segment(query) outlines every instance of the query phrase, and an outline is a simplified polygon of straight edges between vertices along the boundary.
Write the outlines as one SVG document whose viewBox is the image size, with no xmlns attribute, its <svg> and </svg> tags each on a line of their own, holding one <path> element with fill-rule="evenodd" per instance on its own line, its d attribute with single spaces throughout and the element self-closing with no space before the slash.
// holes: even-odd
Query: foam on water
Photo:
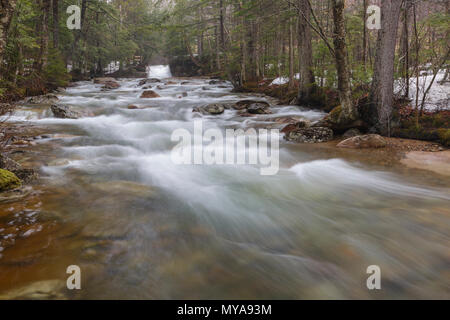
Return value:
<svg viewBox="0 0 450 320">
<path fill-rule="evenodd" d="M 102 92 L 100 86 L 84 82 L 60 95 L 60 103 L 95 112 L 96 116 L 72 120 L 54 118 L 47 107 L 20 106 L 14 118 L 76 135 L 72 137 L 58 139 L 60 157 L 68 161 L 58 161 L 43 168 L 50 181 L 83 191 L 99 180 L 113 184 L 118 181 L 129 181 L 155 188 L 159 196 L 149 199 L 140 195 L 127 210 L 120 210 L 121 201 L 102 193 L 93 195 L 90 203 L 79 202 L 71 215 L 82 217 L 83 210 L 94 213 L 104 229 L 118 222 L 123 230 L 132 229 L 126 239 L 127 255 L 110 264 L 111 272 L 124 271 L 116 281 L 99 282 L 103 293 L 114 292 L 123 297 L 128 297 L 130 292 L 140 299 L 149 290 L 141 279 L 153 274 L 161 279 L 159 286 L 165 290 L 165 297 L 186 297 L 179 293 L 203 285 L 210 287 L 212 280 L 219 283 L 211 297 L 237 297 L 235 289 L 255 297 L 260 297 L 261 282 L 273 297 L 303 297 L 304 288 L 326 285 L 326 294 L 333 298 L 349 298 L 356 291 L 367 292 L 358 279 L 353 281 L 354 274 L 365 274 L 365 268 L 373 262 L 382 265 L 386 273 L 395 274 L 404 269 L 408 270 L 407 275 L 415 279 L 429 279 L 428 269 L 407 269 L 410 262 L 433 261 L 438 267 L 446 248 L 435 247 L 432 243 L 446 243 L 446 236 L 428 220 L 424 226 L 419 222 L 429 218 L 442 219 L 429 208 L 441 210 L 450 199 L 446 190 L 411 182 L 405 176 L 341 159 L 326 160 L 320 155 L 311 155 L 300 146 L 294 151 L 282 141 L 280 153 L 281 169 L 277 176 L 261 177 L 259 165 L 176 165 L 171 160 L 171 151 L 176 144 L 170 138 L 173 131 L 182 128 L 194 133 L 193 120 L 200 118 L 191 109 L 200 105 L 219 102 L 234 102 L 245 99 L 265 100 L 264 97 L 231 93 L 231 86 L 219 88 L 204 80 L 194 79 L 185 84 L 175 78 L 176 84 L 159 83 L 164 89 L 152 88 L 162 97 L 157 99 L 139 99 L 144 90 L 138 86 L 139 80 L 122 80 L 120 89 Z M 202 116 L 204 129 L 215 128 L 222 130 L 231 127 L 250 128 L 254 125 L 274 124 L 270 120 L 282 116 L 298 116 L 314 121 L 323 117 L 324 113 L 295 106 L 273 106 L 273 115 L 260 115 L 250 118 L 238 117 L 233 109 L 219 116 Z M 190 242 L 191 234 L 183 228 L 194 223 L 198 230 L 209 229 L 213 235 L 197 247 Z M 156 66 L 149 77 L 165 78 L 171 75 L 165 66 Z M 203 279 L 203 269 L 222 270 L 224 260 L 227 264 L 224 279 L 219 276 L 222 272 L 207 274 Z M 229 287 L 229 276 L 239 278 L 243 273 L 246 280 Z M 147 109 L 127 110 L 130 103 Z M 170 246 L 172 234 L 176 235 L 176 249 Z M 107 218 L 108 212 L 120 211 L 114 219 Z M 313 297 L 323 297 L 324 292 L 320 287 Z M 341 251 L 350 253 L 351 258 L 338 256 Z M 162 262 L 165 256 L 171 257 L 166 266 Z M 71 204 L 63 202 L 64 213 Z M 140 245 L 128 244 L 128 237 Z M 190 279 L 205 281 L 194 285 Z M 144 216 L 146 223 L 135 223 Z M 431 284 L 426 281 L 420 284 L 425 288 Z M 189 96 L 178 99 L 186 91 Z M 82 227 L 90 223 L 82 220 Z M 135 272 L 137 264 L 142 272 Z M 90 297 L 88 288 L 83 291 Z M 160 236 L 164 243 L 157 242 Z"/>
</svg>

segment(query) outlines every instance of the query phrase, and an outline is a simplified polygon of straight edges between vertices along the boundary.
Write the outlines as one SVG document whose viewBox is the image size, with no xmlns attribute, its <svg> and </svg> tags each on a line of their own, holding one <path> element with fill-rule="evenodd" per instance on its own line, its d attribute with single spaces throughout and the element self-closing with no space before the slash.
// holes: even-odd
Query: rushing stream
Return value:
<svg viewBox="0 0 450 320">
<path fill-rule="evenodd" d="M 450 184 L 446 177 L 387 166 L 381 161 L 363 162 L 358 156 L 347 158 L 336 154 L 330 149 L 306 145 L 295 145 L 280 140 L 280 172 L 274 176 L 261 176 L 257 165 L 228 166 L 174 165 L 170 155 L 175 143 L 170 140 L 173 131 L 182 127 L 193 132 L 193 121 L 199 117 L 191 109 L 202 104 L 266 98 L 232 93 L 230 85 L 211 85 L 207 79 L 172 79 L 170 84 L 159 83 L 153 88 L 162 98 L 139 99 L 143 91 L 138 85 L 139 80 L 123 79 L 119 89 L 103 92 L 100 85 L 83 82 L 61 94 L 59 103 L 88 109 L 94 116 L 75 120 L 55 119 L 47 106 L 21 106 L 11 121 L 24 121 L 45 129 L 49 135 L 38 142 L 37 148 L 45 149 L 45 165 L 41 171 L 42 185 L 34 187 L 40 192 L 20 204 L 1 205 L 0 221 L 34 217 L 33 223 L 41 226 L 0 252 L 0 293 L 38 281 L 67 280 L 66 267 L 77 264 L 82 269 L 82 290 L 74 292 L 63 291 L 65 296 L 84 299 L 107 298 L 133 299 L 290 298 L 294 299 L 315 298 L 450 298 Z M 322 117 L 322 113 L 294 106 L 275 106 L 273 114 L 249 118 L 239 117 L 233 109 L 218 116 L 202 116 L 206 128 L 243 128 L 264 126 L 273 117 L 291 115 L 316 120 Z M 369 291 L 366 286 L 367 268 L 378 264 L 382 273 L 382 291 Z M 168 75 L 159 68 L 150 76 L 160 78 Z M 126 107 L 131 104 L 146 108 L 132 110 Z"/>
</svg>

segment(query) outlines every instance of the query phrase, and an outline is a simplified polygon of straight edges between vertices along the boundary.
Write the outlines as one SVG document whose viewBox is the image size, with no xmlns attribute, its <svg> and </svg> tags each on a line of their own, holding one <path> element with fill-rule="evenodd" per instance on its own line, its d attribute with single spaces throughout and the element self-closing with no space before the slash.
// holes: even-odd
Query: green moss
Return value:
<svg viewBox="0 0 450 320">
<path fill-rule="evenodd" d="M 340 114 L 342 113 L 342 108 L 341 106 L 337 106 L 328 114 L 327 119 L 332 123 L 337 124 L 339 121 Z"/>
<path fill-rule="evenodd" d="M 5 191 L 6 191 L 17 188 L 21 186 L 21 182 L 19 178 L 13 173 L 7 170 L 1 169 L 0 170 L 0 192 Z"/>
<path fill-rule="evenodd" d="M 450 145 L 450 129 L 446 128 L 448 129 L 438 129 L 437 131 L 439 138 L 439 142 L 443 145 L 449 147 Z"/>
</svg>

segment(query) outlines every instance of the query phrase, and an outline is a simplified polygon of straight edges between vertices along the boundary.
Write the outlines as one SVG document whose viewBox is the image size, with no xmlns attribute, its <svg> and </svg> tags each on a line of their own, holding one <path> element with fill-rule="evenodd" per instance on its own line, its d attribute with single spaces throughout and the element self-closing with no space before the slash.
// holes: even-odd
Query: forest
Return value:
<svg viewBox="0 0 450 320">
<path fill-rule="evenodd" d="M 412 138 L 434 138 L 448 145 L 449 131 L 432 131 L 442 126 L 431 125 L 426 106 L 433 84 L 448 82 L 449 36 L 449 2 L 444 0 L 416 1 L 401 0 L 395 1 L 288 1 L 253 0 L 245 1 L 218 0 L 170 1 L 107 1 L 85 0 L 80 3 L 81 18 L 79 31 L 67 29 L 69 2 L 56 0 L 28 1 L 2 1 L 2 19 L 0 45 L 1 72 L 0 95 L 4 101 L 47 92 L 66 85 L 71 81 L 103 76 L 112 63 L 119 66 L 118 76 L 132 75 L 136 71 L 145 72 L 145 68 L 154 58 L 163 57 L 184 66 L 188 75 L 214 75 L 231 81 L 236 90 L 247 91 L 266 89 L 284 100 L 333 112 L 328 119 L 334 129 L 342 130 L 353 127 L 365 127 L 385 135 L 395 134 Z M 276 88 L 267 88 L 274 78 L 286 78 Z M 379 5 L 380 17 L 376 20 L 377 11 L 367 10 L 372 5 Z M 421 82 L 419 78 L 424 74 L 432 76 L 429 82 Z M 366 25 L 379 22 L 382 32 Z M 449 122 L 439 121 L 444 129 Z M 411 119 L 403 121 L 407 113 Z"/>
<path fill-rule="evenodd" d="M 0 0 L 0 299 L 449 299 L 448 283 L 450 140 L 450 0 Z M 382 273 L 380 282 L 369 283 L 370 270 Z"/>
</svg>

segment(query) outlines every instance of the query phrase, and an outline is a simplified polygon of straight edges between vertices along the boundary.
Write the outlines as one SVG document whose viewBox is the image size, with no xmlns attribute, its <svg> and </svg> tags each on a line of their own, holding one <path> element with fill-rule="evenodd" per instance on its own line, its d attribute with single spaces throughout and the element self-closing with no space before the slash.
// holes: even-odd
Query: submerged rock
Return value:
<svg viewBox="0 0 450 320">
<path fill-rule="evenodd" d="M 64 293 L 65 288 L 66 290 L 66 285 L 65 281 L 61 280 L 46 280 L 32 283 L 16 289 L 11 290 L 4 293 L 0 294 L 0 300 L 60 300 L 67 299 Z"/>
<path fill-rule="evenodd" d="M 0 192 L 6 191 L 18 188 L 22 185 L 21 180 L 12 172 L 4 169 L 0 169 Z"/>
<path fill-rule="evenodd" d="M 225 109 L 225 106 L 222 104 L 212 104 L 205 106 L 201 107 L 197 107 L 193 109 L 193 112 L 196 112 L 207 115 L 208 114 L 214 115 L 218 115 L 224 113 Z"/>
<path fill-rule="evenodd" d="M 420 169 L 424 170 L 428 170 L 442 175 L 450 176 L 450 165 L 449 167 L 450 159 L 450 152 L 449 150 L 441 152 L 428 152 L 418 151 L 408 152 L 405 156 L 400 162 L 410 168 Z"/>
<path fill-rule="evenodd" d="M 308 128 L 303 128 L 294 130 L 289 132 L 285 136 L 285 140 L 289 141 L 301 143 L 318 143 L 330 141 L 333 137 L 333 132 L 331 129 L 324 127 L 312 127 Z"/>
<path fill-rule="evenodd" d="M 149 91 L 144 91 L 141 96 L 140 98 L 159 98 L 160 96 L 160 95 L 153 91 L 151 90 L 147 90 Z"/>
<path fill-rule="evenodd" d="M 132 110 L 139 109 L 139 107 L 135 105 L 130 105 L 126 108 Z"/>
<path fill-rule="evenodd" d="M 109 195 L 112 195 L 116 197 L 127 197 L 146 198 L 150 198 L 154 197 L 156 193 L 155 189 L 149 186 L 141 184 L 136 182 L 128 181 L 109 181 L 107 182 L 101 182 L 92 184 L 92 187 Z"/>
<path fill-rule="evenodd" d="M 51 110 L 56 118 L 67 119 L 76 119 L 92 115 L 85 112 L 80 111 L 68 106 L 52 105 Z"/>
<path fill-rule="evenodd" d="M 367 148 L 383 148 L 387 146 L 387 143 L 385 139 L 379 135 L 375 134 L 370 134 L 368 135 L 358 136 L 347 139 L 338 144 L 337 147 L 342 148 L 360 149 Z"/>
</svg>

